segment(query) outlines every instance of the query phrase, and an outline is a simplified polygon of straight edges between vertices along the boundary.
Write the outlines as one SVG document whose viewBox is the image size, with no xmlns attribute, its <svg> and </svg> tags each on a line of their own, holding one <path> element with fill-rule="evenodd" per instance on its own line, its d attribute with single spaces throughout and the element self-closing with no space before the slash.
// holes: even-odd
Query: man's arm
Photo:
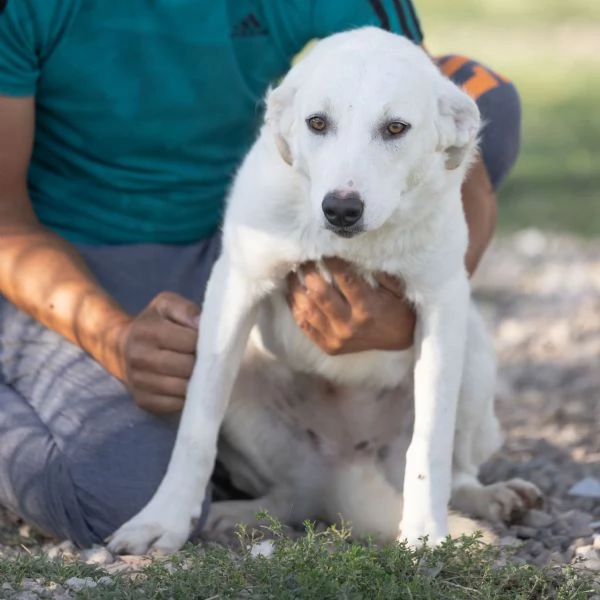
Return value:
<svg viewBox="0 0 600 600">
<path fill-rule="evenodd" d="M 134 317 L 128 314 L 106 293 L 93 276 L 75 247 L 40 224 L 34 212 L 27 190 L 27 173 L 34 138 L 35 100 L 31 97 L 0 97 L 0 294 L 45 326 L 55 331 L 90 354 L 110 373 L 127 384 L 137 404 L 143 408 L 158 413 L 178 411 L 182 406 L 189 378 L 193 370 L 199 308 L 187 300 L 173 294 L 161 294 L 141 313 Z"/>
<path fill-rule="evenodd" d="M 485 166 L 480 155 L 469 172 L 462 188 L 462 201 L 469 232 L 469 244 L 465 258 L 466 268 L 470 276 L 474 273 L 493 236 L 496 225 L 497 210 L 496 197 Z"/>
<path fill-rule="evenodd" d="M 0 257 L 0 293 L 29 315 L 87 351 L 111 373 L 124 380 L 123 363 L 116 350 L 119 346 L 115 337 L 129 317 L 102 289 L 94 279 L 74 247 L 41 225 L 35 216 L 27 189 L 27 171 L 32 148 L 34 127 L 34 98 L 0 97 Z"/>
</svg>

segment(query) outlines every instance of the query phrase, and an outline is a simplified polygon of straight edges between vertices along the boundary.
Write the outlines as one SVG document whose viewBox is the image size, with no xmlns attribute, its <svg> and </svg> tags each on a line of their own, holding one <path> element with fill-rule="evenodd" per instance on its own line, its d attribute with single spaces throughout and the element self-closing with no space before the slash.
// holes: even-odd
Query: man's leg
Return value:
<svg viewBox="0 0 600 600">
<path fill-rule="evenodd" d="M 435 59 L 442 72 L 463 89 L 476 101 L 482 116 L 483 127 L 481 134 L 480 149 L 487 172 L 494 189 L 499 188 L 514 165 L 519 154 L 521 139 L 521 106 L 519 96 L 514 84 L 500 74 L 467 57 L 456 55 L 447 55 Z"/>
<path fill-rule="evenodd" d="M 165 473 L 176 434 L 177 418 L 156 417 L 136 407 L 123 385 L 109 375 L 84 352 L 34 321 L 0 298 L 0 502 L 48 533 L 71 540 L 81 548 L 100 542 L 143 507 L 153 494 Z M 159 291 L 172 290 L 200 303 L 218 247 L 218 239 L 206 243 L 183 247 L 136 247 L 104 248 L 80 247 L 92 270 L 104 286 L 127 310 L 138 313 Z"/>
</svg>

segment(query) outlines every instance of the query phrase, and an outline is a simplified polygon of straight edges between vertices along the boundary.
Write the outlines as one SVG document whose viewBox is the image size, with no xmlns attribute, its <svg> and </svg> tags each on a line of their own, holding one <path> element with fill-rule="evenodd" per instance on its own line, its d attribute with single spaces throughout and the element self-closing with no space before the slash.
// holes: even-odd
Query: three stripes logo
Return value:
<svg viewBox="0 0 600 600">
<path fill-rule="evenodd" d="M 380 23 L 381 27 L 386 30 L 391 31 L 394 29 L 391 19 L 397 18 L 401 33 L 406 37 L 413 40 L 420 40 L 423 36 L 418 19 L 411 0 L 368 0 Z M 386 8 L 386 4 L 390 4 L 393 8 Z"/>
<path fill-rule="evenodd" d="M 251 37 L 268 35 L 269 31 L 258 19 L 252 12 L 245 17 L 233 28 L 232 37 Z"/>
</svg>

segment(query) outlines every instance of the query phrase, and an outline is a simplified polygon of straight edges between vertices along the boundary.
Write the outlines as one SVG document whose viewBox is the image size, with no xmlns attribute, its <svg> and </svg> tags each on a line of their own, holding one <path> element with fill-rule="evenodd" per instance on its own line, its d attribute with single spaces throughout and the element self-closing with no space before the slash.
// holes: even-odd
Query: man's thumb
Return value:
<svg viewBox="0 0 600 600">
<path fill-rule="evenodd" d="M 169 292 L 164 292 L 155 298 L 155 309 L 165 318 L 180 325 L 196 329 L 198 328 L 200 312 L 200 307 L 193 302 L 177 294 Z"/>
</svg>

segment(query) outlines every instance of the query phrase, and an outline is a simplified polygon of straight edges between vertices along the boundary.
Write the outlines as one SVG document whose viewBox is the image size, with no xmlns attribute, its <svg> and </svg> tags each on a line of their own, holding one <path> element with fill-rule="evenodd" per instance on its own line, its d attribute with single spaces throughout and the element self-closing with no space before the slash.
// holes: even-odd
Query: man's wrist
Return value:
<svg viewBox="0 0 600 600">
<path fill-rule="evenodd" d="M 97 297 L 85 313 L 85 329 L 81 327 L 82 333 L 80 341 L 81 347 L 85 350 L 112 375 L 122 381 L 126 381 L 126 373 L 125 352 L 127 339 L 133 318 L 118 307 L 108 297 Z"/>
</svg>

